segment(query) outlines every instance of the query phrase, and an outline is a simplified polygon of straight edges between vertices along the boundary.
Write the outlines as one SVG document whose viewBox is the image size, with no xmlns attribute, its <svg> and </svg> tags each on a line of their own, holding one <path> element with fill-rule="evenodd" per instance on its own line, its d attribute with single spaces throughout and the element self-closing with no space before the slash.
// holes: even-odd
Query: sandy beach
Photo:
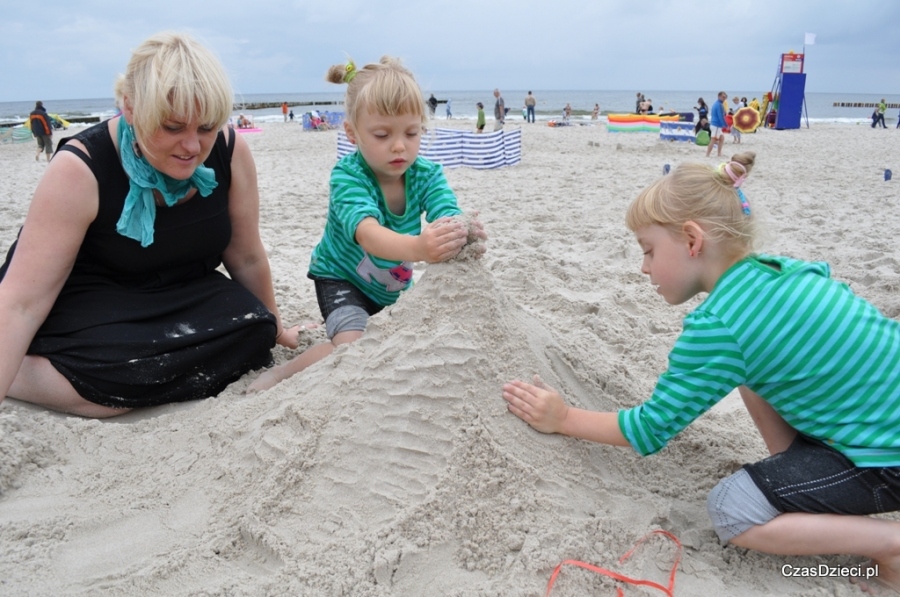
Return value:
<svg viewBox="0 0 900 597">
<path fill-rule="evenodd" d="M 764 445 L 738 399 L 731 395 L 655 455 L 643 459 L 633 451 L 540 434 L 506 411 L 500 384 L 538 374 L 576 405 L 597 410 L 630 407 L 648 398 L 686 315 L 703 297 L 674 308 L 666 304 L 640 272 L 641 250 L 623 223 L 627 204 L 669 164 L 722 161 L 691 144 L 660 141 L 654 133 L 608 133 L 603 124 L 555 128 L 516 122 L 506 127 L 523 127 L 521 164 L 493 170 L 447 169 L 447 176 L 464 210 L 478 210 L 489 236 L 484 259 L 417 266 L 417 283 L 396 305 L 373 317 L 364 338 L 265 393 L 249 396 L 242 392 L 258 373 L 249 373 L 216 398 L 143 410 L 102 422 L 61 415 L 8 399 L 0 405 L 0 595 L 367 596 L 539 597 L 555 566 L 569 558 L 666 585 L 675 554 L 674 544 L 656 534 L 621 565 L 618 559 L 651 530 L 668 530 L 684 544 L 674 594 L 832 596 L 860 594 L 845 578 L 785 578 L 781 566 L 853 565 L 856 557 L 774 557 L 719 544 L 706 513 L 706 495 L 721 477 L 765 455 Z M 900 181 L 884 181 L 884 168 L 900 173 L 896 155 L 900 130 L 821 123 L 808 129 L 744 134 L 742 145 L 726 144 L 725 155 L 752 149 L 758 164 L 743 188 L 765 225 L 763 251 L 831 263 L 833 274 L 892 318 L 900 318 Z M 268 251 L 282 318 L 289 323 L 320 320 L 312 282 L 304 274 L 327 217 L 329 174 L 336 156 L 336 132 L 304 132 L 298 124 L 264 123 L 262 133 L 245 135 L 256 160 L 261 198 L 261 235 Z M 0 145 L 0 249 L 6 252 L 22 223 L 46 164 L 34 162 L 34 144 Z M 552 592 L 553 596 L 615 595 L 615 582 L 586 570 L 565 567 Z M 661 595 L 660 591 L 623 585 L 626 595 Z M 324 339 L 323 330 L 304 331 L 305 346 Z M 438 120 L 436 125 L 474 128 L 474 122 Z M 276 346 L 277 363 L 295 354 Z"/>
</svg>

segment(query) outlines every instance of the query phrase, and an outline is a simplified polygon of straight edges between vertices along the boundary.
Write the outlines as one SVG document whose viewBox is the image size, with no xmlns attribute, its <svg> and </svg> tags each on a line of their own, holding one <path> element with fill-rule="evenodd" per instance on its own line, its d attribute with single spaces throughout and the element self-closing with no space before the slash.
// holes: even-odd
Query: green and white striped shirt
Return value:
<svg viewBox="0 0 900 597">
<path fill-rule="evenodd" d="M 329 210 L 323 237 L 313 251 L 308 273 L 319 277 L 345 280 L 355 285 L 377 304 L 383 306 L 392 305 L 412 282 L 412 263 L 387 260 L 366 253 L 355 239 L 355 232 L 360 222 L 367 217 L 373 217 L 383 226 L 399 234 L 420 235 L 422 228 L 421 218 L 424 212 L 429 223 L 442 217 L 461 214 L 455 195 L 448 185 L 441 165 L 419 157 L 404 174 L 406 209 L 402 215 L 393 214 L 387 206 L 378 181 L 358 150 L 338 161 L 331 173 Z"/>
<path fill-rule="evenodd" d="M 796 430 L 830 444 L 860 467 L 900 467 L 900 323 L 881 314 L 873 305 L 854 295 L 846 284 L 832 280 L 826 263 L 808 263 L 787 258 L 762 255 L 745 258 L 725 272 L 704 302 L 684 319 L 683 331 L 670 354 L 668 371 L 661 375 L 650 400 L 634 408 L 620 411 L 617 419 L 624 435 L 637 451 L 645 455 L 659 451 L 668 441 L 737 386 L 745 385 L 761 396 Z"/>
</svg>

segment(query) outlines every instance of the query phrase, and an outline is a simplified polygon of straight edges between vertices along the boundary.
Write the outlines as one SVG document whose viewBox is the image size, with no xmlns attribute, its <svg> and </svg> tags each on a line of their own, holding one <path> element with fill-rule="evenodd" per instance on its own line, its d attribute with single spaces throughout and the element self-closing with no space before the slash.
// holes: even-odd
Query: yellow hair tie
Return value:
<svg viewBox="0 0 900 597">
<path fill-rule="evenodd" d="M 357 73 L 355 65 L 352 60 L 347 63 L 345 70 L 345 74 L 342 80 L 346 83 L 349 84 L 356 75 Z"/>
</svg>

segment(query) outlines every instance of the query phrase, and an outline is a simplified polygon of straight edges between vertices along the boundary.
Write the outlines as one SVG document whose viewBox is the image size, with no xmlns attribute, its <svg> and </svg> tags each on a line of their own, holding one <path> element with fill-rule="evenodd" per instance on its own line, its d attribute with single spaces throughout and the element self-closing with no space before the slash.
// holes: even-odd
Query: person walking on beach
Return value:
<svg viewBox="0 0 900 597">
<path fill-rule="evenodd" d="M 451 99 L 448 99 L 446 103 L 446 117 L 448 120 L 452 118 L 451 101 Z"/>
<path fill-rule="evenodd" d="M 287 102 L 283 102 L 281 108 L 283 115 L 284 119 L 284 123 L 289 121 L 288 111 L 289 113 L 289 108 Z"/>
<path fill-rule="evenodd" d="M 344 127 L 348 140 L 358 148 L 340 160 L 332 169 L 328 215 L 322 238 L 311 254 L 308 276 L 314 282 L 329 341 L 315 345 L 293 359 L 261 374 L 248 388 L 248 393 L 265 390 L 331 354 L 337 346 L 354 342 L 364 334 L 369 317 L 396 302 L 402 292 L 412 286 L 413 262 L 439 263 L 453 258 L 462 250 L 470 233 L 485 239 L 482 225 L 473 218 L 468 225 L 458 218 L 462 213 L 440 165 L 419 156 L 421 136 L 427 121 L 421 91 L 412 73 L 396 60 L 386 57 L 359 70 L 353 63 L 333 65 L 326 76 L 329 82 L 347 85 Z M 427 224 L 422 226 L 423 213 Z"/>
<path fill-rule="evenodd" d="M 35 108 L 29 115 L 29 123 L 31 131 L 37 142 L 37 151 L 34 159 L 38 162 L 42 152 L 44 152 L 46 157 L 46 161 L 49 162 L 52 156 L 53 149 L 52 134 L 52 126 L 51 119 L 44 107 L 42 101 L 36 101 Z"/>
<path fill-rule="evenodd" d="M 872 560 L 862 566 L 882 583 L 900 591 L 900 521 L 870 516 L 900 510 L 900 322 L 882 315 L 874 306 L 854 294 L 847 284 L 831 279 L 829 265 L 753 252 L 758 224 L 742 187 L 755 162 L 755 153 L 740 153 L 718 168 L 687 162 L 644 189 L 627 209 L 626 222 L 643 252 L 642 271 L 667 303 L 678 306 L 705 292 L 706 299 L 683 319 L 683 329 L 650 398 L 637 406 L 613 412 L 597 412 L 568 406 L 558 392 L 535 377 L 532 384 L 516 380 L 503 385 L 502 396 L 511 412 L 542 433 L 558 433 L 599 443 L 630 447 L 645 457 L 657 451 L 736 388 L 771 455 L 720 480 L 707 497 L 707 510 L 720 542 L 776 555 L 856 555 Z"/>
<path fill-rule="evenodd" d="M 532 92 L 533 91 L 528 91 L 526 97 L 524 101 L 526 112 L 526 121 L 530 123 L 535 123 L 535 113 L 536 99 Z"/>
<path fill-rule="evenodd" d="M 431 117 L 434 117 L 438 103 L 438 101 L 434 95 L 435 94 L 431 94 L 427 102 L 430 112 Z"/>
<path fill-rule="evenodd" d="M 500 93 L 499 89 L 494 89 L 493 94 L 496 99 L 495 103 L 494 112 L 495 121 L 494 128 L 494 132 L 502 129 L 505 123 L 505 113 L 506 115 L 505 103 Z"/>
<path fill-rule="evenodd" d="M 723 91 L 718 94 L 716 102 L 713 103 L 710 113 L 710 124 L 712 128 L 712 133 L 709 145 L 707 146 L 706 157 L 710 156 L 714 144 L 718 147 L 716 155 L 721 156 L 725 139 L 725 134 L 724 130 L 726 127 L 724 103 L 727 98 L 727 93 Z"/>
<path fill-rule="evenodd" d="M 876 106 L 873 119 L 872 128 L 876 128 L 876 125 L 880 123 L 883 128 L 887 128 L 885 121 L 885 115 L 887 107 L 886 102 L 884 98 L 883 97 L 879 103 Z"/>
</svg>

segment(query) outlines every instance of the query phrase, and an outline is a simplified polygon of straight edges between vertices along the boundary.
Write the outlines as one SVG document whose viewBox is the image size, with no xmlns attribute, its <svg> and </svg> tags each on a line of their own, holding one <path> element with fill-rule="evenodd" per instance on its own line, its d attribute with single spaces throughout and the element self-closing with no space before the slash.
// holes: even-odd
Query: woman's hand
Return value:
<svg viewBox="0 0 900 597">
<path fill-rule="evenodd" d="M 300 326 L 296 325 L 289 328 L 284 328 L 276 337 L 276 343 L 290 349 L 296 349 L 299 344 L 299 338 Z"/>
<path fill-rule="evenodd" d="M 509 410 L 538 431 L 544 433 L 559 433 L 568 414 L 569 409 L 558 392 L 543 382 L 539 376 L 535 375 L 533 379 L 534 385 L 516 380 L 503 385 L 502 397 L 507 401 Z"/>
</svg>

